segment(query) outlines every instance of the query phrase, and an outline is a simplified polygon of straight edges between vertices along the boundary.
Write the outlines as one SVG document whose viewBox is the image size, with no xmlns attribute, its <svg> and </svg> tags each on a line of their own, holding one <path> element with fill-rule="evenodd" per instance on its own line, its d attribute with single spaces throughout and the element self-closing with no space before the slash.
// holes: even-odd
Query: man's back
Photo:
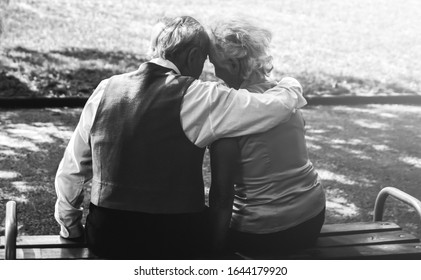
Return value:
<svg viewBox="0 0 421 280">
<path fill-rule="evenodd" d="M 109 258 L 194 258 L 206 252 L 204 248 L 206 217 L 202 171 L 202 165 L 204 149 L 196 146 L 187 139 L 181 125 L 180 114 L 182 100 L 186 90 L 194 79 L 176 74 L 169 69 L 153 63 L 145 63 L 137 71 L 111 78 L 102 96 L 90 134 L 93 174 L 90 211 L 86 228 L 88 245 L 97 255 Z M 109 241 L 116 236 L 119 240 L 112 245 Z"/>
<path fill-rule="evenodd" d="M 181 125 L 180 118 L 181 103 L 186 90 L 194 79 L 176 74 L 169 69 L 152 63 L 145 63 L 137 71 L 111 78 L 100 103 L 91 131 L 91 136 L 93 175 L 91 202 L 96 205 L 113 209 L 154 213 L 189 213 L 202 211 L 204 206 L 204 194 L 201 164 L 202 165 L 204 149 L 197 147 L 187 139 Z"/>
</svg>

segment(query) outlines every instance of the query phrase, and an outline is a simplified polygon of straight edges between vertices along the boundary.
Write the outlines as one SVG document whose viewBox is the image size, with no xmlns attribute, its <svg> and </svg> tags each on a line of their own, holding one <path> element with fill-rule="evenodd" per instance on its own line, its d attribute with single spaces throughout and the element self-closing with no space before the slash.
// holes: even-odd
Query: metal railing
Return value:
<svg viewBox="0 0 421 280">
<path fill-rule="evenodd" d="M 6 205 L 5 231 L 5 257 L 6 261 L 8 259 L 12 260 L 16 259 L 16 250 L 17 228 L 17 223 L 16 206 L 16 202 L 14 201 L 9 201 Z"/>
<path fill-rule="evenodd" d="M 381 190 L 377 196 L 374 209 L 374 221 L 382 221 L 383 217 L 384 209 L 385 202 L 387 197 L 390 196 L 408 205 L 413 207 L 417 213 L 421 223 L 421 201 L 410 195 L 396 188 L 392 187 L 386 187 Z"/>
</svg>

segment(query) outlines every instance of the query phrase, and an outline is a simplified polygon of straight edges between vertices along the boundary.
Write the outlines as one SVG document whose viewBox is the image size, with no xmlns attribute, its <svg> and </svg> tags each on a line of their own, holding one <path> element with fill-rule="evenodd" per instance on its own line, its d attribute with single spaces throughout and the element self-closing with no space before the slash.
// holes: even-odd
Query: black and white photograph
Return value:
<svg viewBox="0 0 421 280">
<path fill-rule="evenodd" d="M 311 275 L 310 267 L 321 269 L 312 279 L 337 279 L 351 264 L 357 268 L 344 277 L 354 279 L 363 275 L 381 275 L 383 279 L 395 279 L 410 271 L 415 272 L 421 257 L 421 2 L 417 0 L 352 0 L 346 1 L 324 0 L 159 0 L 0 0 L 0 272 L 6 266 L 22 277 L 41 276 L 54 266 L 61 271 L 73 263 L 87 274 L 81 278 L 128 279 L 219 279 L 236 278 L 271 279 L 275 277 L 302 279 Z M 50 271 L 42 279 L 56 279 Z M 385 272 L 398 263 L 393 272 Z M 21 269 L 24 259 L 28 269 Z"/>
</svg>

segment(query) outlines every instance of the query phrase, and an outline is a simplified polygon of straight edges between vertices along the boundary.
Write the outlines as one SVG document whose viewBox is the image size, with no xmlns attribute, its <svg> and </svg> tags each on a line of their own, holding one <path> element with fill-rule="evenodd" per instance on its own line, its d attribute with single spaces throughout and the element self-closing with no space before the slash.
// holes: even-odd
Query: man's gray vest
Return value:
<svg viewBox="0 0 421 280">
<path fill-rule="evenodd" d="M 152 213 L 181 213 L 198 212 L 204 209 L 204 193 L 202 173 L 202 166 L 204 150 L 191 143 L 183 131 L 180 119 L 181 103 L 186 90 L 195 79 L 178 75 L 171 70 L 152 63 L 144 63 L 137 71 L 112 77 L 107 86 L 101 101 L 91 130 L 90 141 L 92 152 L 93 179 L 92 183 L 91 202 L 97 206 L 114 209 Z"/>
</svg>

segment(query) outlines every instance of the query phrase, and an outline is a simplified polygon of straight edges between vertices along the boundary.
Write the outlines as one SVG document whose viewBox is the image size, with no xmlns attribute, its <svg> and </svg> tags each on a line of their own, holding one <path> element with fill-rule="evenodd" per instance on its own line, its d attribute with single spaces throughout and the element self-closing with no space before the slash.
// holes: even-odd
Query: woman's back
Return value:
<svg viewBox="0 0 421 280">
<path fill-rule="evenodd" d="M 240 163 L 240 170 L 235 179 L 236 183 L 233 214 L 231 223 L 231 227 L 242 232 L 261 233 L 268 233 L 282 230 L 296 225 L 318 214 L 325 207 L 325 199 L 323 190 L 318 180 L 318 176 L 312 164 L 309 160 L 306 146 L 304 126 L 305 125 L 302 113 L 298 110 L 287 122 L 283 123 L 264 133 L 256 134 L 238 138 L 241 156 Z M 248 90 L 255 92 L 264 92 L 276 84 L 267 81 L 262 83 L 247 86 Z"/>
<path fill-rule="evenodd" d="M 275 174 L 303 166 L 308 160 L 308 155 L 305 141 L 304 120 L 301 111 L 297 110 L 288 121 L 283 123 L 264 133 L 247 136 L 241 138 L 240 143 L 242 147 L 242 156 L 248 158 L 253 156 L 257 156 L 261 157 L 265 156 L 269 158 L 252 159 L 254 161 L 243 161 L 242 165 L 245 173 L 251 176 L 266 173 L 266 175 Z M 262 93 L 276 85 L 271 82 L 266 82 L 257 84 L 247 87 L 249 91 Z M 262 152 L 266 149 L 267 153 Z"/>
</svg>

